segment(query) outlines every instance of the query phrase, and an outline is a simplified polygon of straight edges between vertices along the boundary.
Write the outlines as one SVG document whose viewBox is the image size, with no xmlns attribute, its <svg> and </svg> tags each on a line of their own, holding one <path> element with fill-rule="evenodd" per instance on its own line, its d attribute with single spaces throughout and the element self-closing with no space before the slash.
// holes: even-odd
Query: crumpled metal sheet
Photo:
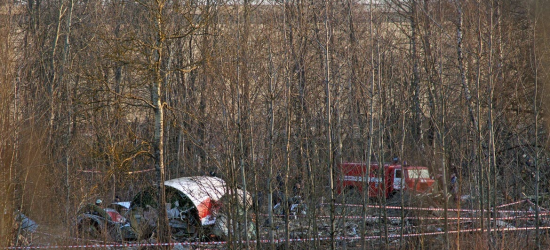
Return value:
<svg viewBox="0 0 550 250">
<path fill-rule="evenodd" d="M 197 209 L 202 226 L 209 225 L 213 225 L 216 219 L 213 213 L 216 209 L 214 204 L 227 193 L 228 189 L 224 180 L 218 177 L 204 176 L 196 176 L 192 177 L 183 177 L 165 181 L 164 186 L 171 187 L 181 192 L 189 198 Z M 244 191 L 239 189 L 237 190 L 239 202 L 243 201 Z M 247 193 L 247 207 L 252 204 L 251 196 Z"/>
</svg>

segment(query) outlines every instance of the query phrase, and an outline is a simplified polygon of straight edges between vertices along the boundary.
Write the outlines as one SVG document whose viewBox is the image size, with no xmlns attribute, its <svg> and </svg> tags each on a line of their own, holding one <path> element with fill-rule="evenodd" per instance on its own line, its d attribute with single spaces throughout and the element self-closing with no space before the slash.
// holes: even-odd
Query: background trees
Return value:
<svg viewBox="0 0 550 250">
<path fill-rule="evenodd" d="M 544 11 L 548 1 L 372 1 L 167 1 L 90 1 L 68 0 L 46 1 L 0 1 L 0 95 L 0 155 L 2 196 L 10 197 L 0 204 L 8 211 L 18 207 L 42 223 L 69 226 L 79 205 L 99 197 L 112 201 L 116 195 L 127 200 L 144 185 L 149 185 L 167 178 L 213 173 L 224 178 L 233 187 L 245 187 L 254 194 L 267 194 L 279 188 L 289 193 L 295 183 L 301 182 L 312 205 L 329 196 L 329 169 L 341 161 L 387 161 L 395 156 L 412 163 L 429 166 L 433 174 L 457 172 L 460 176 L 463 194 L 478 194 L 472 206 L 488 208 L 506 201 L 513 201 L 528 196 L 544 198 L 549 186 L 546 109 L 548 39 Z M 7 235 L 9 215 L 5 215 L 0 235 Z M 278 172 L 284 177 L 284 188 L 277 185 L 275 178 Z M 491 224 L 483 225 L 490 233 Z"/>
</svg>

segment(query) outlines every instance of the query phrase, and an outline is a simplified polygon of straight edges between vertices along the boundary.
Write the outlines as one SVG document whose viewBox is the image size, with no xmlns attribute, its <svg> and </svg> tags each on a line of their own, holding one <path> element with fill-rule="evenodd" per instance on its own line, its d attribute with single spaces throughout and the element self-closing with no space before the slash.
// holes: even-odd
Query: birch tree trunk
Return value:
<svg viewBox="0 0 550 250">
<path fill-rule="evenodd" d="M 268 200 L 267 202 L 269 230 L 268 228 L 269 248 L 271 250 L 275 250 L 274 231 L 273 209 L 274 203 L 273 205 L 274 179 L 274 133 L 275 125 L 274 102 L 275 96 L 274 83 L 276 80 L 275 66 L 274 66 L 272 49 L 271 45 L 271 41 L 268 42 L 269 50 L 269 65 L 268 94 L 267 96 L 268 100 L 266 100 L 267 104 L 268 124 L 267 123 L 268 139 L 268 157 L 267 161 L 268 167 L 268 176 L 267 180 L 268 190 Z"/>
<path fill-rule="evenodd" d="M 336 249 L 336 228 L 335 205 L 335 189 L 334 180 L 335 176 L 334 167 L 335 162 L 334 161 L 332 136 L 332 102 L 331 87 L 333 83 L 331 80 L 331 50 L 330 52 L 332 35 L 332 10 L 331 8 L 332 4 L 330 0 L 325 0 L 325 17 L 324 21 L 325 29 L 324 60 L 324 65 L 325 67 L 324 72 L 325 104 L 326 126 L 327 150 L 327 166 L 329 170 L 330 201 L 330 238 L 331 250 Z"/>
<path fill-rule="evenodd" d="M 151 85 L 151 101 L 153 105 L 154 115 L 154 137 L 152 142 L 154 163 L 157 174 L 158 198 L 158 205 L 159 219 L 157 233 L 159 242 L 166 243 L 170 242 L 170 233 L 166 209 L 165 183 L 164 140 L 164 104 L 162 100 L 164 82 L 163 71 L 162 73 L 165 39 L 163 14 L 165 1 L 158 1 L 151 11 L 155 22 L 155 26 L 156 30 L 154 35 L 155 45 L 152 52 L 153 77 Z"/>
<path fill-rule="evenodd" d="M 369 111 L 366 118 L 369 122 L 368 128 L 367 149 L 366 156 L 365 154 L 367 168 L 366 173 L 364 173 L 363 179 L 368 178 L 370 181 L 371 163 L 372 155 L 373 151 L 374 123 L 374 104 L 375 82 L 375 78 L 376 72 L 375 68 L 374 47 L 374 39 L 373 16 L 373 0 L 370 0 L 369 5 L 369 31 L 371 47 L 370 53 L 371 75 L 370 82 Z M 366 226 L 367 222 L 366 219 L 368 211 L 369 191 L 370 187 L 369 182 L 364 182 L 363 187 L 362 197 L 363 203 L 362 212 L 363 214 L 361 235 L 362 237 L 362 249 L 365 250 L 367 249 L 366 231 Z"/>
<path fill-rule="evenodd" d="M 538 107 L 544 104 L 544 107 L 549 108 L 549 103 L 548 98 L 542 98 L 550 85 L 550 75 L 548 74 L 550 67 L 550 33 L 548 32 L 550 25 L 550 17 L 548 14 L 550 7 L 548 0 L 539 0 L 534 2 L 533 11 L 534 21 L 532 34 L 533 44 L 532 42 L 533 57 L 532 55 L 535 86 L 535 91 L 533 100 L 535 125 L 535 145 L 536 185 L 535 193 L 536 197 L 535 203 L 536 205 L 536 247 L 542 250 L 545 239 L 541 239 L 540 236 L 545 234 L 541 233 L 540 223 L 541 225 L 539 208 L 541 201 L 539 197 L 541 189 L 544 183 L 541 180 L 541 170 L 542 158 L 539 163 L 539 158 L 542 153 L 538 153 L 543 150 L 538 148 L 541 146 L 538 141 L 539 133 L 544 129 L 539 127 L 538 122 L 545 109 Z M 546 124 L 546 130 L 550 126 Z"/>
</svg>

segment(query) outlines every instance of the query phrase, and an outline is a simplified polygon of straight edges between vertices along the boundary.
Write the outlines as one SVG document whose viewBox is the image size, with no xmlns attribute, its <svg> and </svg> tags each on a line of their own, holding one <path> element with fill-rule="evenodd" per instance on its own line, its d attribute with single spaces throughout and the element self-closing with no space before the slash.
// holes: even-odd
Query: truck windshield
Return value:
<svg viewBox="0 0 550 250">
<path fill-rule="evenodd" d="M 426 179 L 430 178 L 429 173 L 427 169 L 409 169 L 408 172 L 408 177 L 411 178 L 417 178 Z"/>
<path fill-rule="evenodd" d="M 402 178 L 402 171 L 400 169 L 396 169 L 395 172 L 395 178 Z"/>
</svg>

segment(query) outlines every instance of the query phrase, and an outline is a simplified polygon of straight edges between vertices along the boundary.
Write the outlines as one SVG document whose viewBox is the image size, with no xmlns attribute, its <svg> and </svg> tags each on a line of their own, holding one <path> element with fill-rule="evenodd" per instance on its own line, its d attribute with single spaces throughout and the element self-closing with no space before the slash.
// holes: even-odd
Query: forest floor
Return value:
<svg viewBox="0 0 550 250">
<path fill-rule="evenodd" d="M 332 227 L 334 230 L 335 243 L 339 248 L 358 249 L 362 244 L 362 236 L 367 237 L 365 243 L 375 248 L 385 245 L 390 248 L 399 248 L 403 246 L 410 248 L 427 240 L 434 244 L 445 244 L 445 231 L 451 232 L 453 238 L 458 236 L 457 231 L 469 232 L 469 236 L 479 235 L 480 219 L 481 213 L 466 200 L 448 202 L 447 223 L 445 223 L 443 197 L 439 195 L 402 195 L 397 194 L 385 201 L 375 200 L 369 200 L 365 206 L 367 210 L 361 205 L 360 198 L 350 197 L 335 204 L 333 222 L 331 219 L 330 204 L 317 204 L 314 209 L 306 209 L 287 216 L 280 214 L 275 214 L 272 227 L 266 214 L 258 213 L 254 222 L 259 234 L 259 239 L 266 243 L 269 238 L 269 231 L 273 229 L 273 238 L 278 239 L 277 246 L 284 248 L 287 230 L 292 249 L 308 249 L 316 246 L 321 249 L 330 248 Z M 22 235 L 19 240 L 19 246 L 77 246 L 81 245 L 96 246 L 106 249 L 144 249 L 136 246 L 128 247 L 115 246 L 116 242 L 101 240 L 85 240 L 77 238 L 74 233 L 66 229 L 71 225 L 46 226 L 42 224 L 33 235 Z M 499 213 L 492 212 L 492 218 L 497 214 L 498 219 L 492 219 L 490 227 L 494 230 L 535 227 L 533 212 L 535 207 L 526 200 L 498 208 Z M 173 249 L 226 249 L 228 245 L 215 242 L 207 244 L 194 240 L 190 240 L 188 245 L 177 246 Z M 549 212 L 541 209 L 541 227 L 545 228 L 550 225 L 548 218 Z M 154 239 L 140 242 L 124 242 L 128 244 L 155 244 Z M 514 234 L 520 237 L 532 235 L 531 231 L 522 231 L 524 234 Z M 255 243 L 251 243 L 251 248 L 255 248 Z M 491 214 L 485 213 L 486 218 Z"/>
</svg>

